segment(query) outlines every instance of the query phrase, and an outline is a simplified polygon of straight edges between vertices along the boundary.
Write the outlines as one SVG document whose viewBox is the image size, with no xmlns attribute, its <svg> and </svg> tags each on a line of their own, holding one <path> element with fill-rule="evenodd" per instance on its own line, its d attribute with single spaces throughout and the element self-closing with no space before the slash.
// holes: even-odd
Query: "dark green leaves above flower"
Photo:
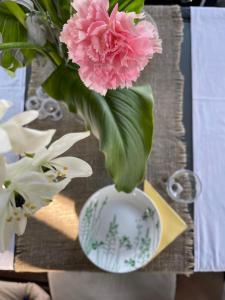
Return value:
<svg viewBox="0 0 225 300">
<path fill-rule="evenodd" d="M 54 1 L 56 8 L 57 13 L 59 18 L 62 22 L 64 25 L 70 17 L 70 12 L 72 11 L 71 2 L 70 0 L 57 0 L 55 1 Z"/>
<path fill-rule="evenodd" d="M 43 86 L 48 93 L 55 98 L 66 101 L 72 110 L 77 110 L 86 122 L 87 126 L 90 126 L 93 132 L 100 142 L 100 149 L 105 155 L 106 167 L 110 175 L 111 175 L 118 190 L 129 192 L 138 184 L 142 181 L 145 173 L 145 169 L 147 160 L 151 147 L 153 127 L 153 115 L 152 111 L 153 103 L 153 98 L 150 86 L 135 87 L 131 89 L 110 90 L 105 97 L 86 88 L 81 81 L 75 71 L 62 65 L 53 72 Z"/>
<path fill-rule="evenodd" d="M 35 1 L 35 2 L 40 4 L 45 11 L 47 12 L 51 19 L 51 20 L 55 25 L 60 26 L 61 24 L 61 23 L 57 14 L 57 10 L 54 4 L 54 1 L 50 0 L 37 0 L 39 1 Z M 37 8 L 39 8 L 38 6 Z"/>
<path fill-rule="evenodd" d="M 113 8 L 117 2 L 119 6 L 119 10 L 122 11 L 130 12 L 134 12 L 138 13 L 142 11 L 144 4 L 144 0 L 111 0 L 109 1 L 110 5 L 110 10 L 111 12 Z"/>
</svg>

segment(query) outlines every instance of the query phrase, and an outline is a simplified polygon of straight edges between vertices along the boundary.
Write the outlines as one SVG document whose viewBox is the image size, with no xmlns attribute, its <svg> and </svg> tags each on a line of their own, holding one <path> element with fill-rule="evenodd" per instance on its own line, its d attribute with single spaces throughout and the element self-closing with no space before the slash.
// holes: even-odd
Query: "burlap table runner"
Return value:
<svg viewBox="0 0 225 300">
<path fill-rule="evenodd" d="M 98 150 L 98 143 L 93 136 L 74 146 L 68 153 L 84 159 L 90 163 L 94 172 L 93 176 L 87 179 L 75 179 L 63 193 L 55 198 L 52 204 L 38 212 L 35 217 L 29 220 L 25 235 L 16 239 L 15 270 L 19 272 L 53 270 L 97 270 L 94 266 L 90 263 L 81 250 L 77 237 L 78 223 L 78 215 L 87 198 L 95 191 L 111 182 L 104 168 L 104 157 Z M 146 7 L 146 12 L 151 14 L 157 24 L 163 43 L 163 54 L 156 56 L 142 74 L 141 82 L 147 82 L 151 84 L 155 95 L 155 130 L 153 150 L 149 162 L 147 177 L 157 189 L 168 200 L 165 191 L 165 181 L 174 171 L 186 165 L 186 150 L 185 145 L 182 141 L 184 134 L 182 122 L 183 80 L 179 70 L 180 48 L 182 39 L 183 25 L 180 8 L 176 6 L 158 6 L 156 7 Z M 144 270 L 182 273 L 190 272 L 193 266 L 192 248 L 193 244 L 193 236 L 191 219 L 186 206 L 170 203 L 189 225 L 190 230 L 181 236 L 151 263 Z M 66 112 L 63 119 L 58 122 L 48 121 L 38 121 L 33 124 L 36 128 L 44 129 L 49 128 L 57 128 L 57 138 L 68 132 L 84 130 L 82 121 L 70 113 Z M 36 87 L 40 85 L 46 75 L 44 68 L 34 64 L 28 94 L 33 95 Z"/>
</svg>

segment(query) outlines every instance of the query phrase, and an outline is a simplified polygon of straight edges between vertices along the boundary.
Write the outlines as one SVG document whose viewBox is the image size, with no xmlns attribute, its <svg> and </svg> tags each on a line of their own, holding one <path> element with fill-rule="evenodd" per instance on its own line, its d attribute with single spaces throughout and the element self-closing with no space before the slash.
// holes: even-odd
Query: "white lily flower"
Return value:
<svg viewBox="0 0 225 300">
<path fill-rule="evenodd" d="M 0 123 L 0 154 L 5 153 L 12 150 L 16 153 L 20 154 L 27 153 L 34 153 L 49 144 L 56 130 L 51 130 L 41 131 L 28 128 L 24 128 L 23 126 L 28 124 L 33 121 L 38 117 L 38 111 L 27 111 L 16 115 L 9 120 L 4 123 Z M 11 103 L 5 100 L 0 100 L 0 118 L 2 118 L 11 105 Z"/>
<path fill-rule="evenodd" d="M 0 100 L 0 118 L 2 118 L 10 107 L 12 106 L 12 103 L 10 101 L 2 100 L 4 99 Z"/>
<path fill-rule="evenodd" d="M 5 160 L 3 156 L 0 156 L 0 186 L 1 188 L 3 184 L 5 179 L 6 171 Z"/>
<path fill-rule="evenodd" d="M 74 157 L 66 156 L 68 157 L 57 157 L 69 149 L 77 142 L 89 136 L 91 132 L 87 131 L 87 132 L 74 133 L 70 133 L 65 135 L 50 145 L 48 149 L 46 148 L 42 149 L 35 154 L 33 160 L 33 166 L 36 167 L 45 168 L 47 172 L 45 174 L 50 177 L 55 178 L 69 178 L 71 179 L 77 177 L 87 177 L 92 175 L 92 169 L 89 164 L 81 159 Z"/>
<path fill-rule="evenodd" d="M 48 178 L 43 173 L 39 173 L 28 169 L 30 168 L 32 159 L 26 157 L 11 165 L 6 165 L 3 158 L 0 158 L 0 233 L 0 251 L 3 251 L 7 249 L 11 241 L 14 234 L 20 235 L 24 233 L 27 222 L 27 218 L 33 214 L 42 207 L 49 204 L 52 198 L 66 187 L 70 181 L 70 179 L 65 179 L 58 182 L 49 182 Z"/>
</svg>

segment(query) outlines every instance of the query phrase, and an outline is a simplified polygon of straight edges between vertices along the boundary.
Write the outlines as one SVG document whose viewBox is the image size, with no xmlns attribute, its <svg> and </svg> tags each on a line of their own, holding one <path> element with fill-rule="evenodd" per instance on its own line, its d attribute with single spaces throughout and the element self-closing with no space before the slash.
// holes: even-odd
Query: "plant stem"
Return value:
<svg viewBox="0 0 225 300">
<path fill-rule="evenodd" d="M 58 55 L 58 54 L 51 50 L 49 51 L 46 49 L 40 46 L 33 44 L 25 42 L 13 42 L 11 43 L 4 43 L 0 44 L 0 50 L 4 50 L 17 49 L 28 49 L 35 50 L 45 56 L 46 56 L 57 66 L 61 64 L 62 60 Z"/>
<path fill-rule="evenodd" d="M 44 13 L 46 12 L 44 10 L 37 0 L 33 0 L 33 1 L 35 5 L 39 11 L 39 12 Z"/>
<path fill-rule="evenodd" d="M 62 64 L 63 60 L 59 54 L 58 54 L 56 49 L 54 47 L 50 42 L 47 42 L 47 44 L 45 46 L 46 51 L 48 49 L 49 49 L 48 53 L 49 57 L 50 55 L 52 59 L 57 66 L 60 66 L 58 65 Z"/>
<path fill-rule="evenodd" d="M 52 51 L 48 53 L 48 55 L 54 63 L 57 67 L 58 66 L 61 65 L 62 61 L 61 57 L 59 57 L 57 53 Z"/>
</svg>

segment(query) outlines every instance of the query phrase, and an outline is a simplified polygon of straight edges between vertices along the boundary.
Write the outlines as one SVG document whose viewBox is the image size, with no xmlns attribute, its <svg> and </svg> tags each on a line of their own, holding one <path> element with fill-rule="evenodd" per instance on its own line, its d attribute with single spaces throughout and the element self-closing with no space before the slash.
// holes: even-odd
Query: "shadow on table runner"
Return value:
<svg viewBox="0 0 225 300">
<path fill-rule="evenodd" d="M 111 183 L 104 168 L 104 161 L 103 154 L 98 151 L 98 144 L 95 138 L 92 136 L 76 145 L 66 154 L 79 157 L 89 162 L 93 168 L 93 176 L 89 178 L 75 179 L 63 193 L 64 194 L 55 198 L 52 204 L 38 212 L 35 218 L 30 219 L 25 234 L 17 239 L 16 247 L 15 266 L 16 271 L 25 272 L 49 270 L 84 270 L 93 271 L 97 270 L 85 257 L 81 249 L 77 238 L 78 224 L 78 215 L 84 203 L 91 194 L 100 188 Z M 139 83 L 150 82 L 155 95 L 155 126 L 154 147 L 149 162 L 147 177 L 166 199 L 165 190 L 165 180 L 170 176 L 172 172 L 186 165 L 186 150 L 182 140 L 184 133 L 182 122 L 183 80 L 179 70 L 180 48 L 182 37 L 183 24 L 179 7 L 173 6 L 155 7 L 146 7 L 146 11 L 151 13 L 157 24 L 163 43 L 163 55 L 155 56 L 153 60 L 144 71 Z M 174 272 L 181 273 L 190 272 L 193 267 L 193 236 L 191 219 L 186 206 L 176 205 L 172 205 L 188 224 L 190 229 L 178 239 L 145 268 L 145 270 Z M 82 121 L 70 113 L 66 112 L 64 117 L 60 122 L 44 121 L 37 121 L 32 125 L 40 129 L 57 128 L 56 138 L 68 132 L 84 130 Z M 34 64 L 28 94 L 33 95 L 36 87 L 41 84 L 46 71 Z"/>
</svg>

